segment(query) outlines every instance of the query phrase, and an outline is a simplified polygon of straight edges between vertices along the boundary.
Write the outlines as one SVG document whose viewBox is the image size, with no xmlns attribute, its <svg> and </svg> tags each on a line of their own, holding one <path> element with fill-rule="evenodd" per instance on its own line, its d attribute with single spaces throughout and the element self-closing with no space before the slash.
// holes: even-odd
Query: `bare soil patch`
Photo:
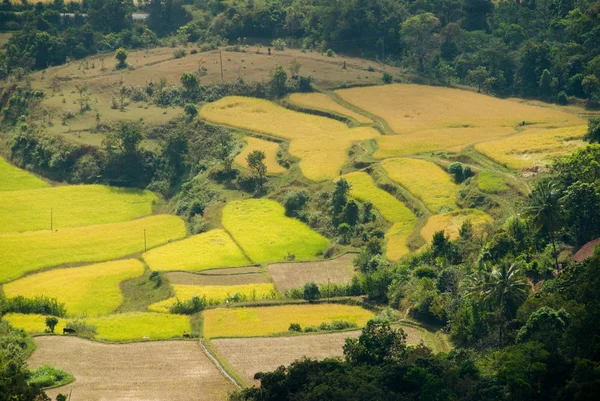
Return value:
<svg viewBox="0 0 600 401">
<path fill-rule="evenodd" d="M 234 389 L 233 385 L 219 372 L 214 364 L 210 361 L 196 342 L 170 341 L 115 345 L 102 344 L 73 337 L 36 337 L 37 348 L 29 360 L 29 368 L 35 368 L 45 364 L 50 364 L 62 368 L 74 376 L 75 380 L 72 384 L 46 391 L 53 400 L 58 393 L 71 394 L 71 401 L 211 401 L 221 401 L 225 399 L 228 392 Z"/>
<path fill-rule="evenodd" d="M 206 275 L 178 272 L 171 272 L 166 275 L 172 284 L 202 286 L 225 286 L 250 284 L 271 283 L 265 273 L 251 273 L 231 275 Z"/>
<path fill-rule="evenodd" d="M 334 284 L 348 284 L 351 280 L 354 273 L 354 267 L 352 262 L 356 255 L 354 254 L 347 254 L 338 258 L 330 260 L 315 262 L 289 263 L 282 263 L 272 264 L 268 266 L 268 271 L 271 276 L 276 287 L 279 291 L 283 291 L 301 287 L 308 282 L 314 281 L 315 283 L 324 285 L 329 283 Z"/>
</svg>

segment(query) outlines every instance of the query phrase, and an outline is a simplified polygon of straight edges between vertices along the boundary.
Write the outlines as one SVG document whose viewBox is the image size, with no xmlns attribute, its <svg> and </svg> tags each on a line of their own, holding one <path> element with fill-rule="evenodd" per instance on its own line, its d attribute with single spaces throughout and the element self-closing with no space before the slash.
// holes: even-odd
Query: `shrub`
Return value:
<svg viewBox="0 0 600 401">
<path fill-rule="evenodd" d="M 198 113 L 197 107 L 193 104 L 191 103 L 189 103 L 184 106 L 184 111 L 186 115 L 190 119 L 191 119 L 195 118 Z"/>
<path fill-rule="evenodd" d="M 329 49 L 326 51 L 326 55 L 329 57 L 335 57 L 336 55 L 335 51 L 331 50 L 333 49 Z"/>
<path fill-rule="evenodd" d="M 115 58 L 118 62 L 117 66 L 115 66 L 119 69 L 125 68 L 127 65 L 126 60 L 128 56 L 127 52 L 123 47 L 119 48 L 115 51 Z"/>
<path fill-rule="evenodd" d="M 181 48 L 176 50 L 175 50 L 173 54 L 176 59 L 182 58 L 186 56 L 187 53 L 185 49 Z"/>
<path fill-rule="evenodd" d="M 301 328 L 300 324 L 296 323 L 291 323 L 289 327 L 288 331 L 293 332 L 302 332 L 302 328 Z"/>
<path fill-rule="evenodd" d="M 40 367 L 33 371 L 31 371 L 27 381 L 31 385 L 42 388 L 52 387 L 65 384 L 72 381 L 72 376 L 60 369 L 49 365 L 45 365 Z"/>
<path fill-rule="evenodd" d="M 370 63 L 367 69 L 369 72 L 375 72 L 375 69 Z"/>
<path fill-rule="evenodd" d="M 94 338 L 97 333 L 96 327 L 88 324 L 81 320 L 77 319 L 76 320 L 67 322 L 66 328 L 74 330 L 75 334 L 81 337 L 90 339 Z"/>
<path fill-rule="evenodd" d="M 310 200 L 310 195 L 306 189 L 302 189 L 297 191 L 288 191 L 284 198 L 284 204 L 285 212 L 286 216 L 291 217 L 298 217 L 299 213 L 305 206 Z"/>
<path fill-rule="evenodd" d="M 568 98 L 566 93 L 563 91 L 559 92 L 559 93 L 557 97 L 557 103 L 560 105 L 567 105 L 568 103 Z"/>
<path fill-rule="evenodd" d="M 56 317 L 52 316 L 47 316 L 49 317 L 46 317 L 45 323 L 51 333 L 54 333 L 55 328 L 58 323 L 58 319 Z"/>
<path fill-rule="evenodd" d="M 386 72 L 383 72 L 382 79 L 385 84 L 391 84 L 393 81 L 393 77 L 390 73 Z"/>
<path fill-rule="evenodd" d="M 8 313 L 39 314 L 56 316 L 60 317 L 65 316 L 66 312 L 64 303 L 59 303 L 56 299 L 43 296 L 39 296 L 32 299 L 29 299 L 22 296 L 18 296 L 10 299 L 0 298 L 0 315 Z"/>
<path fill-rule="evenodd" d="M 464 174 L 462 164 L 458 162 L 453 162 L 455 163 L 450 164 L 448 168 L 449 173 L 453 175 L 456 183 L 461 183 L 464 179 Z"/>
<path fill-rule="evenodd" d="M 297 83 L 297 87 L 300 92 L 311 92 L 312 90 L 312 76 L 306 76 L 300 75 L 298 78 Z"/>
<path fill-rule="evenodd" d="M 275 50 L 280 51 L 284 51 L 286 46 L 286 42 L 279 38 L 274 40 L 271 43 L 271 45 Z"/>
<path fill-rule="evenodd" d="M 309 282 L 304 285 L 303 292 L 303 299 L 307 300 L 308 301 L 313 301 L 319 299 L 321 294 L 318 285 L 314 282 Z"/>
<path fill-rule="evenodd" d="M 196 49 L 192 49 L 190 52 L 190 54 L 197 54 L 198 52 L 198 50 Z"/>
<path fill-rule="evenodd" d="M 182 302 L 179 299 L 170 307 L 169 312 L 175 314 L 180 314 L 191 315 L 199 312 L 205 309 L 208 303 L 206 297 L 201 298 L 197 296 L 195 296 L 188 300 Z"/>
</svg>

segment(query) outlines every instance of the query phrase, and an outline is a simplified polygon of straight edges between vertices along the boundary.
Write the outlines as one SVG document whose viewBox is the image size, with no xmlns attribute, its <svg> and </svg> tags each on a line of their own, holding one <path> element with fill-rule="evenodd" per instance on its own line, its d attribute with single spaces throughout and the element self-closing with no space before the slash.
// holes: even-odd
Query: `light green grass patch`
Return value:
<svg viewBox="0 0 600 401">
<path fill-rule="evenodd" d="M 55 231 L 39 231 L 19 233 L 0 234 L 0 282 L 4 283 L 18 278 L 30 272 L 50 267 L 58 266 L 69 263 L 88 262 L 100 262 L 131 255 L 144 250 L 144 230 L 146 234 L 146 248 L 151 248 L 185 237 L 186 233 L 185 223 L 178 217 L 167 215 L 157 215 L 126 222 L 64 229 Z"/>
<path fill-rule="evenodd" d="M 491 194 L 496 194 L 506 192 L 509 188 L 505 182 L 504 178 L 501 174 L 485 170 L 480 172 L 477 179 L 477 184 L 480 191 Z"/>
<path fill-rule="evenodd" d="M 152 205 L 157 197 L 149 191 L 118 188 L 99 185 L 77 185 L 28 190 L 5 192 L 0 200 L 0 232 L 18 232 L 42 230 L 50 230 L 51 216 L 54 229 L 103 224 L 125 221 L 152 214 Z"/>
<path fill-rule="evenodd" d="M 80 315 L 95 316 L 109 314 L 119 307 L 123 300 L 123 296 L 120 289 L 119 284 L 123 281 L 144 275 L 144 266 L 140 261 L 132 259 L 108 262 L 75 268 L 57 269 L 43 272 L 26 277 L 4 285 L 3 290 L 6 297 L 10 298 L 20 296 L 31 298 L 42 295 L 51 298 L 55 298 L 60 302 L 65 304 L 68 313 L 72 315 Z"/>
<path fill-rule="evenodd" d="M 306 225 L 298 220 L 285 216 L 283 207 L 277 202 L 265 199 L 253 199 L 242 201 L 236 201 L 228 203 L 223 210 L 222 224 L 244 251 L 255 263 L 272 262 L 285 260 L 289 255 L 294 255 L 297 260 L 313 259 L 329 246 L 329 240 L 312 230 Z"/>
<path fill-rule="evenodd" d="M 26 171 L 13 166 L 0 157 L 0 191 L 7 191 L 31 189 L 44 188 L 49 186 L 49 184 L 32 174 Z"/>
<path fill-rule="evenodd" d="M 189 238 L 154 249 L 143 254 L 143 258 L 152 271 L 199 271 L 216 268 L 245 266 L 251 263 L 248 260 L 226 231 L 221 229 L 211 230 L 211 231 L 193 236 Z"/>
</svg>

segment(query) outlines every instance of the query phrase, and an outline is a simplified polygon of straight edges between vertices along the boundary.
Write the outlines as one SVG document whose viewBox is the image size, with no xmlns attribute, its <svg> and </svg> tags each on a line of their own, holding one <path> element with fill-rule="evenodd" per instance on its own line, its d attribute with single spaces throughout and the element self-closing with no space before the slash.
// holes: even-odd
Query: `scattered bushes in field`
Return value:
<svg viewBox="0 0 600 401">
<path fill-rule="evenodd" d="M 280 51 L 284 51 L 287 45 L 285 41 L 279 38 L 277 38 L 271 42 L 271 45 L 275 50 Z"/>
<path fill-rule="evenodd" d="M 303 292 L 303 298 L 308 301 L 313 301 L 319 299 L 321 295 L 320 290 L 317 284 L 313 282 L 309 282 L 304 285 Z"/>
<path fill-rule="evenodd" d="M 468 166 L 463 167 L 462 163 L 456 162 L 450 164 L 448 168 L 448 172 L 453 175 L 456 183 L 459 184 L 471 177 L 473 173 L 470 167 Z"/>
<path fill-rule="evenodd" d="M 178 300 L 169 308 L 169 312 L 175 314 L 180 314 L 191 315 L 199 312 L 205 309 L 209 303 L 206 297 L 201 297 L 195 296 L 188 300 L 182 301 Z"/>
<path fill-rule="evenodd" d="M 298 323 L 291 323 L 289 327 L 288 331 L 293 332 L 302 332 L 302 329 L 300 324 Z"/>
<path fill-rule="evenodd" d="M 97 330 L 95 326 L 88 324 L 82 320 L 77 319 L 72 321 L 67 322 L 65 327 L 74 331 L 77 336 L 90 339 L 93 339 L 97 333 Z"/>
<path fill-rule="evenodd" d="M 173 54 L 176 59 L 182 58 L 186 56 L 187 54 L 186 50 L 182 48 L 178 48 L 180 49 L 175 50 Z"/>
<path fill-rule="evenodd" d="M 301 325 L 297 323 L 291 323 L 288 330 L 290 332 L 300 332 L 311 333 L 325 331 L 340 331 L 359 327 L 355 323 L 341 320 L 335 320 L 329 323 L 324 322 L 317 326 L 307 326 L 306 328 L 302 329 Z"/>
<path fill-rule="evenodd" d="M 382 81 L 386 84 L 391 84 L 393 81 L 393 76 L 389 73 L 387 72 L 383 72 L 382 77 Z"/>
<path fill-rule="evenodd" d="M 29 376 L 27 379 L 28 384 L 41 388 L 54 387 L 64 385 L 72 381 L 73 377 L 67 373 L 60 369 L 49 365 L 44 365 L 30 372 Z"/>
<path fill-rule="evenodd" d="M 291 190 L 286 193 L 283 204 L 285 209 L 285 215 L 289 217 L 300 217 L 305 207 L 310 200 L 310 195 L 308 191 L 303 189 L 295 191 Z"/>
<path fill-rule="evenodd" d="M 57 318 L 53 316 L 48 316 L 47 318 L 46 316 L 45 322 L 46 326 L 51 333 L 54 333 L 55 328 L 58 323 L 59 322 Z"/>
<path fill-rule="evenodd" d="M 8 313 L 39 314 L 57 316 L 61 317 L 66 315 L 66 309 L 64 303 L 59 303 L 56 299 L 43 296 L 39 296 L 32 299 L 26 298 L 22 296 L 18 296 L 10 299 L 4 298 L 0 298 L 0 315 Z"/>
</svg>

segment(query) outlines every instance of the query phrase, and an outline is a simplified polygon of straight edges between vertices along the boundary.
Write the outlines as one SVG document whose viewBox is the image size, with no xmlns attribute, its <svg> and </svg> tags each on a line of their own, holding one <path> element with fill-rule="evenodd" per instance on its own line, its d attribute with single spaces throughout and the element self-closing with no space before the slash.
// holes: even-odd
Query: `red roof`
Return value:
<svg viewBox="0 0 600 401">
<path fill-rule="evenodd" d="M 576 262 L 580 262 L 594 255 L 594 248 L 598 245 L 600 245 L 600 238 L 598 238 L 586 244 L 576 252 L 573 258 Z"/>
</svg>

